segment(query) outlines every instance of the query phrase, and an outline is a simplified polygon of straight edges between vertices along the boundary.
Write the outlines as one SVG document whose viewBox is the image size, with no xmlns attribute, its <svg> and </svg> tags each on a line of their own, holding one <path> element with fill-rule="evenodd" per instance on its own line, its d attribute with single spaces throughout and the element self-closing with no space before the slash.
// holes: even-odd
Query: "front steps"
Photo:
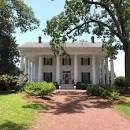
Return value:
<svg viewBox="0 0 130 130">
<path fill-rule="evenodd" d="M 61 84 L 59 88 L 60 89 L 73 89 L 71 90 L 76 89 L 74 85 L 75 84 Z"/>
</svg>

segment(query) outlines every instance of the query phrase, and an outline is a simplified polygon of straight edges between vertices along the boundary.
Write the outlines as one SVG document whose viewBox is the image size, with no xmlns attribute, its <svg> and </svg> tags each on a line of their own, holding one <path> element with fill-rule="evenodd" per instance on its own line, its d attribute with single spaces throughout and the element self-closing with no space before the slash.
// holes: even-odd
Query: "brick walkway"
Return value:
<svg viewBox="0 0 130 130">
<path fill-rule="evenodd" d="M 48 109 L 41 112 L 37 120 L 33 126 L 32 126 L 31 130 L 130 130 L 130 121 L 123 117 L 118 113 L 113 110 L 110 106 L 104 103 L 104 100 L 91 98 L 87 97 L 85 93 L 82 91 L 63 91 L 61 92 L 57 91 L 54 97 L 52 102 L 51 100 L 48 104 Z"/>
</svg>

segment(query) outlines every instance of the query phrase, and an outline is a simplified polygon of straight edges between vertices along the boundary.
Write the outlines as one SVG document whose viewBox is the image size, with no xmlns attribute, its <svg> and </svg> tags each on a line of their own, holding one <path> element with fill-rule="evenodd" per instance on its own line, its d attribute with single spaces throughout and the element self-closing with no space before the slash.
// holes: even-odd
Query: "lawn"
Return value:
<svg viewBox="0 0 130 130">
<path fill-rule="evenodd" d="M 37 114 L 37 109 L 41 109 L 43 107 L 40 104 L 28 103 L 27 102 L 24 98 L 23 100 L 23 94 L 19 93 L 17 94 L 0 94 L 0 130 L 25 130 L 27 129 L 29 125 L 31 125 L 32 122 L 35 118 Z"/>
<path fill-rule="evenodd" d="M 120 112 L 124 115 L 128 117 L 129 119 L 130 117 L 130 97 L 126 99 L 129 100 L 127 102 L 122 104 L 114 105 L 114 109 L 118 110 Z"/>
</svg>

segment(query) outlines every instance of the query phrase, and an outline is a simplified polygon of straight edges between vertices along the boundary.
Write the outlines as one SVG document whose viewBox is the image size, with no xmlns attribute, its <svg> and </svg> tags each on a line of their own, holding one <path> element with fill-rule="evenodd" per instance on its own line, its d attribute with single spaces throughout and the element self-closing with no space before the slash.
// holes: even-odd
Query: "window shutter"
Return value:
<svg viewBox="0 0 130 130">
<path fill-rule="evenodd" d="M 52 61 L 52 57 L 51 60 L 51 66 L 53 64 Z"/>
<path fill-rule="evenodd" d="M 90 58 L 88 58 L 88 65 L 90 65 Z"/>
<path fill-rule="evenodd" d="M 81 72 L 81 80 L 83 83 L 83 72 Z"/>
<path fill-rule="evenodd" d="M 62 65 L 64 65 L 64 57 L 62 60 Z"/>
<path fill-rule="evenodd" d="M 81 65 L 83 65 L 83 58 L 81 58 Z"/>
<path fill-rule="evenodd" d="M 52 72 L 50 72 L 51 76 L 51 79 L 50 79 L 52 83 Z"/>
<path fill-rule="evenodd" d="M 43 81 L 45 81 L 45 71 L 43 74 Z"/>
<path fill-rule="evenodd" d="M 88 80 L 90 84 L 90 71 L 88 74 Z"/>
<path fill-rule="evenodd" d="M 71 65 L 71 58 L 69 58 L 69 65 Z"/>
<path fill-rule="evenodd" d="M 45 66 L 45 62 L 46 58 L 44 56 L 44 64 Z"/>
</svg>

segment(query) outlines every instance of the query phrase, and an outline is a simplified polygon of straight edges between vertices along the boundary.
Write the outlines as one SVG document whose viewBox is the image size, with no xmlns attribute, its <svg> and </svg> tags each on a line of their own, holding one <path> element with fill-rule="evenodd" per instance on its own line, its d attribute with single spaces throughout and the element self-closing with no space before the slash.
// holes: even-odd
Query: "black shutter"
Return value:
<svg viewBox="0 0 130 130">
<path fill-rule="evenodd" d="M 81 80 L 83 83 L 83 72 L 81 72 Z"/>
<path fill-rule="evenodd" d="M 90 72 L 88 72 L 88 80 L 90 84 Z"/>
<path fill-rule="evenodd" d="M 81 58 L 81 65 L 83 65 L 83 58 Z"/>
<path fill-rule="evenodd" d="M 64 65 L 64 57 L 62 60 L 62 65 Z"/>
<path fill-rule="evenodd" d="M 45 81 L 45 71 L 43 74 L 43 81 Z"/>
<path fill-rule="evenodd" d="M 45 62 L 46 58 L 44 56 L 44 64 L 45 66 Z"/>
<path fill-rule="evenodd" d="M 90 65 L 90 58 L 88 58 L 88 65 Z"/>
<path fill-rule="evenodd" d="M 71 58 L 69 58 L 69 65 L 71 65 Z"/>
<path fill-rule="evenodd" d="M 51 66 L 52 64 L 52 57 L 51 59 Z"/>
<path fill-rule="evenodd" d="M 50 81 L 52 82 L 52 72 L 50 72 L 51 77 Z"/>
</svg>

